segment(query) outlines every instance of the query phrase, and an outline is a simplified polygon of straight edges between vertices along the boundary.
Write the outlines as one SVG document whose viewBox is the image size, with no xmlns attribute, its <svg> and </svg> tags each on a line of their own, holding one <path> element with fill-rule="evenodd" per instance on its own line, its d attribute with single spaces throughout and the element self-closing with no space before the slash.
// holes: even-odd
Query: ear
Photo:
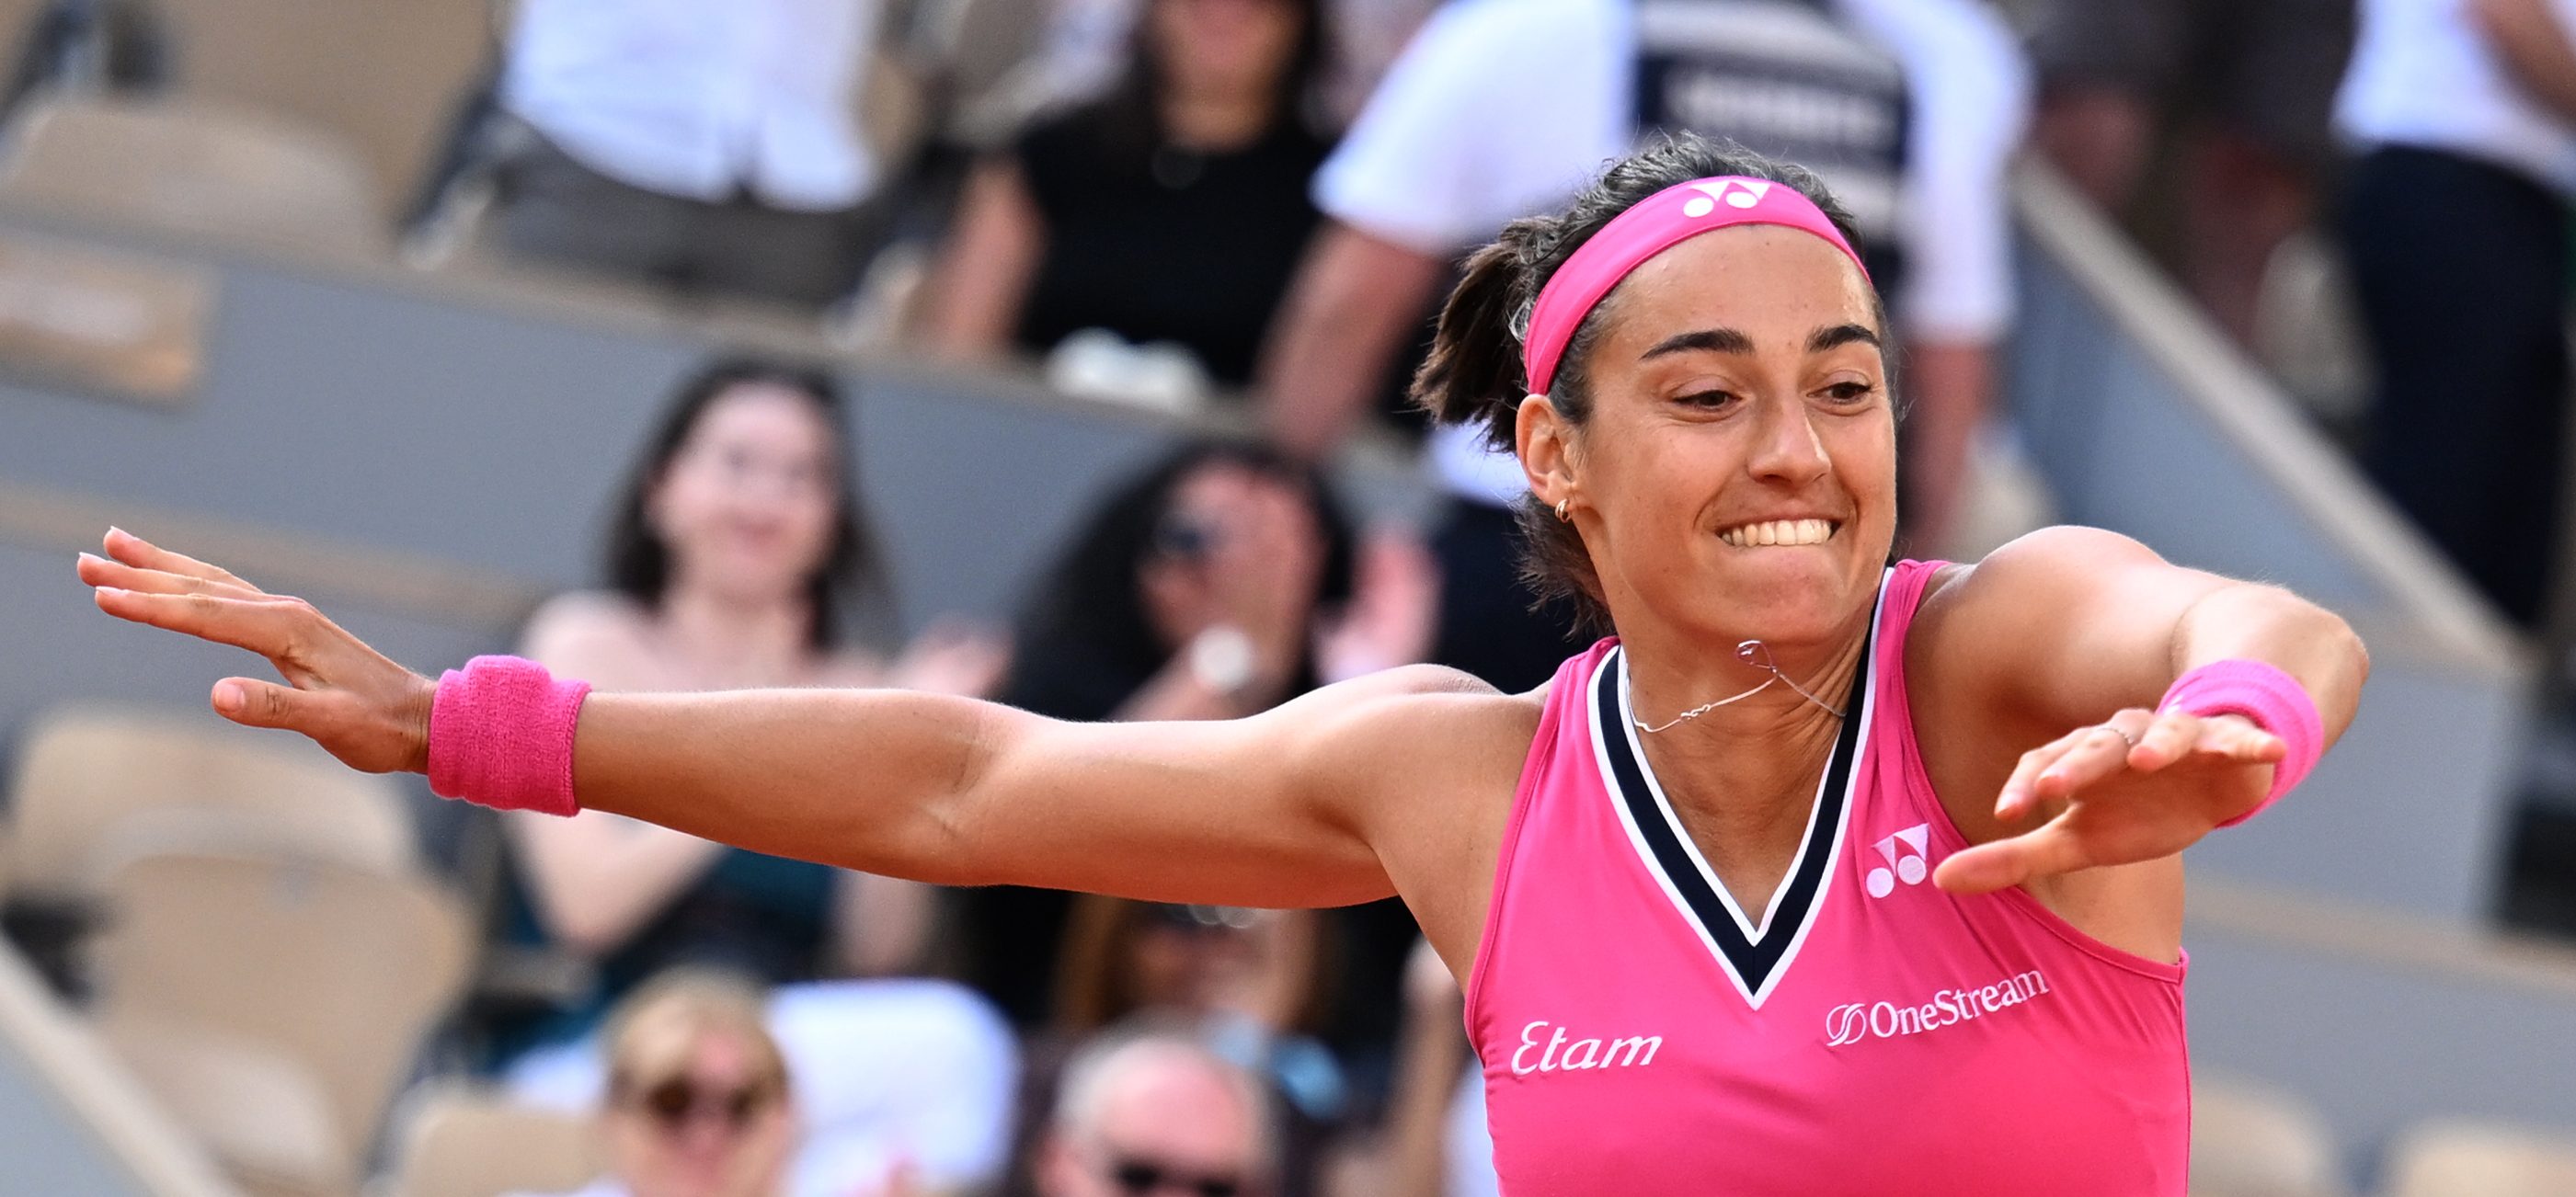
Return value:
<svg viewBox="0 0 2576 1197">
<path fill-rule="evenodd" d="M 1575 427 L 1558 413 L 1548 396 L 1541 394 L 1528 395 L 1516 409 L 1515 446 L 1532 491 L 1542 505 L 1552 507 L 1576 494 L 1574 451 L 1571 439 Z"/>
</svg>

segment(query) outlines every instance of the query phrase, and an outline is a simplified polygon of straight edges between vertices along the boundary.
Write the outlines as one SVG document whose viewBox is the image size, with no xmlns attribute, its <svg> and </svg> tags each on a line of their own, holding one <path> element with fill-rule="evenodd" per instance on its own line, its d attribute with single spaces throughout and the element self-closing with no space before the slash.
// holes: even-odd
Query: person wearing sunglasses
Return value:
<svg viewBox="0 0 2576 1197">
<path fill-rule="evenodd" d="M 1068 1064 L 1045 1144 L 1036 1163 L 1040 1197 L 1265 1197 L 1274 1163 L 1269 1109 L 1258 1081 L 1196 1040 L 1164 1029 L 1106 1033 L 1078 1052 Z"/>
<path fill-rule="evenodd" d="M 784 1192 L 799 1134 L 785 1057 L 765 1025 L 762 996 L 748 984 L 718 972 L 683 970 L 664 974 L 642 987 L 611 1016 L 604 1037 L 609 1078 L 597 1122 L 606 1175 L 573 1197 L 773 1197 Z"/>
</svg>

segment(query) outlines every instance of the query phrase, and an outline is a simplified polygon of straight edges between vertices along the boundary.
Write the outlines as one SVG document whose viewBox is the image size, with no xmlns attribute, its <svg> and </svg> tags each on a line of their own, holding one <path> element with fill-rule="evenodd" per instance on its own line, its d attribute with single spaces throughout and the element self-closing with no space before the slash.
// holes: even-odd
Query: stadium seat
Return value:
<svg viewBox="0 0 2576 1197">
<path fill-rule="evenodd" d="M 2576 1135 L 2492 1122 L 2469 1120 L 2441 1120 L 2420 1125 L 2403 1135 L 2392 1150 L 2386 1189 L 2387 1197 L 2561 1197 L 2576 1192 Z"/>
<path fill-rule="evenodd" d="M 2320 1116 L 2308 1104 L 2291 1095 L 2251 1082 L 2201 1076 L 2194 1078 L 2189 1191 L 2199 1197 L 2343 1197 L 2350 1192 L 2335 1159 L 2333 1139 Z"/>
<path fill-rule="evenodd" d="M 198 1029 L 223 1041 L 255 1044 L 309 1069 L 327 1100 L 347 1170 L 355 1172 L 393 1095 L 406 1077 L 429 1031 L 453 1008 L 469 972 L 473 928 L 460 900 L 426 880 L 320 861 L 208 854 L 153 855 L 129 861 L 107 879 L 112 925 L 98 937 L 96 1017 L 103 1026 L 137 1025 Z"/>
<path fill-rule="evenodd" d="M 157 0 L 178 53 L 176 89 L 181 96 L 259 107 L 329 129 L 355 146 L 375 195 L 409 196 L 432 160 L 462 93 L 492 53 L 495 5 L 489 0 Z"/>
<path fill-rule="evenodd" d="M 117 859 L 142 853 L 200 847 L 244 852 L 281 851 L 333 859 L 384 872 L 404 872 L 416 867 L 414 838 L 398 787 L 387 778 L 356 773 L 303 743 L 244 734 L 206 714 L 104 705 L 62 707 L 37 722 L 20 747 L 5 828 L 7 894 L 14 899 L 76 904 L 91 896 Z"/>
<path fill-rule="evenodd" d="M 133 1012 L 101 1021 L 100 1036 L 179 1127 L 193 1135 L 245 1187 L 268 1193 L 347 1193 L 357 1180 L 345 1145 L 348 1139 L 321 1084 L 309 1068 L 274 1048 L 211 1028 Z"/>
<path fill-rule="evenodd" d="M 381 1197 L 495 1197 L 512 1192 L 557 1192 L 575 1190 L 595 1178 L 601 1169 L 591 1124 L 581 1117 L 516 1103 L 501 1094 L 441 1086 L 407 1099 L 397 1117 L 394 1171 Z"/>
<path fill-rule="evenodd" d="M 0 162 L 0 200 L 163 227 L 355 253 L 377 253 L 387 241 L 379 193 L 354 153 L 326 131 L 258 111 L 197 102 L 55 96 L 33 103 L 9 131 L 8 154 Z"/>
</svg>

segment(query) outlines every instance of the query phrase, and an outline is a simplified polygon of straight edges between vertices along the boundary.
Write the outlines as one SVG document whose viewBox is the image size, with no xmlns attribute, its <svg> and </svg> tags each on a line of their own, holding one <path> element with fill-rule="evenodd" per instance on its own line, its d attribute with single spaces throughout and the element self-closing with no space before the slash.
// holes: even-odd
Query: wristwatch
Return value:
<svg viewBox="0 0 2576 1197">
<path fill-rule="evenodd" d="M 1240 694 L 1255 681 L 1256 653 L 1253 641 L 1241 628 L 1227 624 L 1217 624 L 1204 629 L 1192 639 L 1186 649 L 1188 666 L 1195 680 L 1211 691 L 1230 696 Z"/>
</svg>

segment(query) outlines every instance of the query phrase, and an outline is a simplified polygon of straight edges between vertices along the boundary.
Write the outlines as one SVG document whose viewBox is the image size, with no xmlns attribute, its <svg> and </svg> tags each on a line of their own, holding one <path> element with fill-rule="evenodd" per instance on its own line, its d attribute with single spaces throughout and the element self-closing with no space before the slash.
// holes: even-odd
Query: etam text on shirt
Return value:
<svg viewBox="0 0 2576 1197">
<path fill-rule="evenodd" d="M 1590 1037 L 1570 1039 L 1571 1032 L 1566 1027 L 1534 1019 L 1523 1028 L 1520 1044 L 1508 1062 L 1515 1075 L 1562 1071 L 1650 1065 L 1664 1041 L 1662 1036 L 1633 1036 L 1607 1039 Z"/>
</svg>

